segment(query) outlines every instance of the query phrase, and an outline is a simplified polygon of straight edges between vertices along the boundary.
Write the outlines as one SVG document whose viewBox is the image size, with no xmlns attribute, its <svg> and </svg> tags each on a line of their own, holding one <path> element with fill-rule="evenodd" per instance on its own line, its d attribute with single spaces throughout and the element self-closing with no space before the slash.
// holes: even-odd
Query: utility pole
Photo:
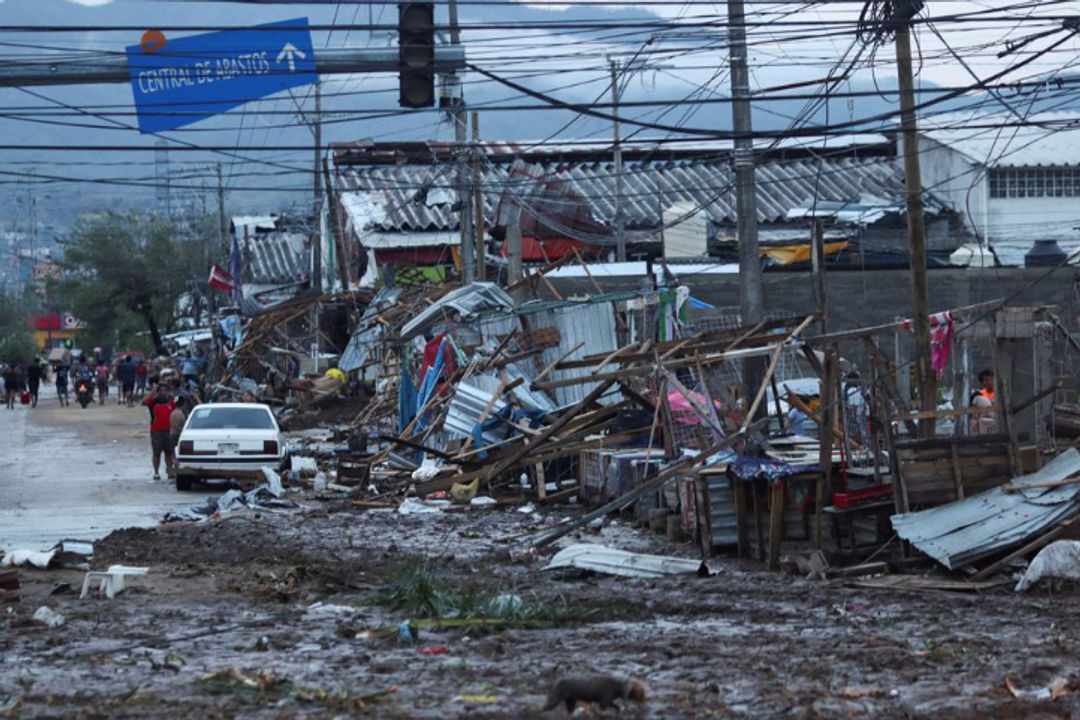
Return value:
<svg viewBox="0 0 1080 720">
<path fill-rule="evenodd" d="M 321 293 L 323 289 L 322 278 L 322 248 L 321 225 L 322 178 L 321 155 L 321 84 L 317 81 L 314 86 L 314 112 L 312 120 L 312 130 L 314 138 L 313 187 L 313 221 L 312 244 L 312 274 L 311 287 Z"/>
<path fill-rule="evenodd" d="M 454 123 L 455 137 L 456 185 L 458 204 L 460 243 L 464 285 L 474 282 L 476 278 L 476 262 L 474 250 L 472 199 L 469 187 L 470 181 L 468 168 L 467 125 L 465 105 L 460 77 L 455 71 L 445 75 L 449 93 L 450 113 Z M 460 46 L 460 32 L 456 0 L 448 0 L 451 47 Z"/>
<path fill-rule="evenodd" d="M 225 214 L 224 195 L 224 189 L 221 163 L 216 163 L 217 187 L 218 213 L 219 218 L 218 225 L 218 252 L 215 254 L 211 254 L 211 257 L 219 257 L 225 250 L 225 239 L 227 231 L 227 222 Z M 216 308 L 216 302 L 214 294 L 212 290 L 208 290 L 208 307 L 211 317 Z"/>
<path fill-rule="evenodd" d="M 936 409 L 937 397 L 937 382 L 931 367 L 931 349 L 928 300 L 925 227 L 916 118 L 910 30 L 910 21 L 922 8 L 922 0 L 908 0 L 896 3 L 899 16 L 896 26 L 896 50 L 900 96 L 909 246 L 911 302 L 914 315 L 916 384 L 918 388 L 921 411 L 932 411 Z M 919 421 L 919 436 L 932 437 L 935 431 L 934 418 L 924 418 Z"/>
<path fill-rule="evenodd" d="M 754 153 L 753 148 L 749 77 L 745 24 L 745 10 L 743 0 L 730 0 L 727 4 L 728 12 L 730 69 L 732 104 L 732 126 L 735 134 L 734 149 L 734 169 L 737 213 L 736 224 L 739 260 L 740 290 L 739 296 L 741 321 L 744 326 L 753 326 L 763 320 L 762 279 L 758 244 Z M 743 364 L 744 397 L 749 399 L 754 396 L 764 376 L 764 358 L 746 360 Z"/>
<path fill-rule="evenodd" d="M 483 199 L 481 189 L 481 169 L 479 149 L 479 113 L 474 110 L 471 114 L 472 138 L 472 190 L 474 197 L 474 203 L 473 222 L 476 247 L 476 279 L 482 282 L 486 280 L 486 262 L 484 226 Z"/>
<path fill-rule="evenodd" d="M 616 243 L 616 261 L 621 262 L 627 261 L 623 208 L 623 167 L 621 145 L 621 123 L 619 118 L 620 82 L 621 68 L 617 60 L 609 58 L 609 64 L 611 76 L 611 85 L 613 128 L 613 152 L 615 179 L 615 208 L 614 227 Z"/>
<path fill-rule="evenodd" d="M 822 334 L 827 334 L 828 330 L 827 311 L 827 302 L 825 274 L 824 228 L 822 219 L 815 217 L 813 221 L 812 232 L 812 272 L 814 283 L 814 291 L 816 307 L 821 316 L 819 327 Z"/>
</svg>

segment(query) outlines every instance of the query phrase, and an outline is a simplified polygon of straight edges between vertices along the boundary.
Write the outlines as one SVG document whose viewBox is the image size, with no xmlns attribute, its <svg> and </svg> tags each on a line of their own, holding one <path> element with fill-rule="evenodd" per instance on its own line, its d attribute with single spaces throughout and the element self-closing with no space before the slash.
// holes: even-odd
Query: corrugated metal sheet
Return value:
<svg viewBox="0 0 1080 720">
<path fill-rule="evenodd" d="M 734 490 L 729 479 L 724 475 L 699 475 L 699 482 L 705 483 L 704 494 L 708 504 L 709 533 L 712 547 L 731 546 L 736 545 L 738 541 Z"/>
<path fill-rule="evenodd" d="M 371 246 L 390 247 L 393 233 L 438 233 L 458 230 L 455 193 L 438 192 L 452 189 L 454 180 L 448 165 L 417 165 L 340 167 L 338 181 L 350 227 L 362 238 L 368 235 Z M 829 157 L 818 159 L 766 159 L 757 167 L 758 222 L 784 224 L 791 209 L 804 206 L 813 199 L 843 203 L 857 201 L 864 193 L 900 205 L 904 197 L 903 170 L 895 160 L 887 157 Z M 734 225 L 736 214 L 731 164 L 726 157 L 716 160 L 629 163 L 623 178 L 623 212 L 628 230 L 652 231 L 661 226 L 663 212 L 679 202 L 702 207 L 714 224 Z M 529 164 L 525 171 L 540 184 L 565 187 L 566 192 L 585 199 L 592 220 L 609 227 L 614 224 L 616 187 L 614 167 L 611 162 Z M 488 163 L 482 171 L 481 185 L 485 219 L 489 227 L 494 224 L 504 189 L 521 178 L 510 179 L 508 162 Z M 542 216 L 544 208 L 527 207 L 525 212 Z M 416 241 L 416 236 L 404 235 L 399 240 Z M 938 206 L 928 199 L 930 211 Z"/>
<path fill-rule="evenodd" d="M 963 566 L 980 558 L 1038 536 L 1062 520 L 1080 512 L 1080 483 L 1053 488 L 1035 487 L 1008 494 L 1000 487 L 945 505 L 918 512 L 895 515 L 892 519 L 893 527 L 899 536 L 950 569 Z M 1011 485 L 1033 485 L 1065 479 L 1080 473 L 1080 451 L 1070 449 L 1050 462 L 1039 471 L 1013 480 Z"/>
<path fill-rule="evenodd" d="M 250 236 L 245 240 L 241 240 L 243 264 L 243 278 L 245 282 L 256 284 L 282 284 L 301 281 L 308 278 L 310 267 L 310 250 L 303 235 L 296 233 L 272 233 L 264 235 Z"/>
<path fill-rule="evenodd" d="M 402 327 L 401 338 L 406 340 L 436 325 L 446 317 L 449 311 L 453 311 L 456 316 L 466 318 L 486 310 L 513 307 L 513 300 L 503 289 L 491 282 L 477 282 L 450 292 L 418 314 L 408 323 Z"/>
<path fill-rule="evenodd" d="M 501 383 L 497 378 L 488 376 L 477 376 L 458 382 L 442 427 L 456 437 L 467 438 L 472 436 L 473 430 Z M 506 427 L 489 430 L 483 433 L 484 444 L 488 445 L 496 443 L 506 435 Z M 506 402 L 501 399 L 494 403 L 489 413 L 498 413 L 506 407 Z"/>
<path fill-rule="evenodd" d="M 1080 114 L 1064 112 L 1044 112 L 1025 117 L 1025 127 L 994 127 L 1003 123 L 1016 123 L 1015 116 L 1005 113 L 981 115 L 944 115 L 920 120 L 921 134 L 962 154 L 976 164 L 997 167 L 1080 166 Z"/>
<path fill-rule="evenodd" d="M 592 355 L 613 352 L 617 347 L 617 338 L 614 308 L 611 303 L 588 303 L 542 311 L 529 316 L 529 323 L 532 328 L 556 327 L 560 334 L 560 345 L 543 350 L 538 363 L 542 368 L 554 362 L 570 349 L 582 342 L 582 347 L 567 356 L 567 361 Z M 599 383 L 589 382 L 575 385 L 557 388 L 553 391 L 558 406 L 567 406 L 580 402 Z M 554 380 L 587 376 L 592 373 L 589 367 L 554 371 L 548 376 Z M 601 403 L 609 399 L 602 398 Z"/>
<path fill-rule="evenodd" d="M 559 551 L 544 569 L 575 568 L 624 577 L 657 578 L 674 574 L 697 574 L 705 576 L 711 574 L 705 562 L 700 560 L 634 553 L 589 543 L 578 543 Z"/>
</svg>

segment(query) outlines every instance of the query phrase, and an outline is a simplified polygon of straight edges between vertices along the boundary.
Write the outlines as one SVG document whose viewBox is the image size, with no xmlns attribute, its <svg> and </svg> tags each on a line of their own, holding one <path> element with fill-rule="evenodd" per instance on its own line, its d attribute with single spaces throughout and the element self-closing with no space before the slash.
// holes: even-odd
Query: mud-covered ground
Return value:
<svg viewBox="0 0 1080 720">
<path fill-rule="evenodd" d="M 565 709 L 540 712 L 554 677 L 579 671 L 601 671 L 643 679 L 649 701 L 624 707 L 622 717 L 1069 717 L 1080 714 L 1080 693 L 1045 701 L 1014 699 L 1004 685 L 1006 676 L 1019 688 L 1035 688 L 1076 673 L 1079 607 L 1074 594 L 1016 595 L 1005 589 L 983 595 L 847 589 L 719 559 L 716 576 L 646 580 L 540 572 L 553 550 L 512 561 L 508 541 L 566 516 L 566 508 L 541 516 L 508 509 L 412 516 L 309 501 L 299 512 L 248 512 L 202 523 L 117 531 L 97 544 L 94 568 L 117 563 L 152 566 L 152 574 L 134 580 L 113 601 L 96 594 L 80 601 L 81 571 L 21 569 L 21 601 L 4 603 L 6 618 L 0 629 L 0 715 L 30 717 L 257 717 L 513 718 L 566 717 Z M 694 557 L 696 551 L 618 523 L 584 539 L 631 549 Z M 26 622 L 43 604 L 65 616 L 65 624 L 49 630 Z M 457 615 L 462 627 L 429 628 L 420 618 L 434 614 Z M 418 630 L 414 641 L 402 640 L 399 625 L 409 619 Z M 478 617 L 501 615 L 506 626 L 481 627 Z M 75 592 L 49 593 L 66 581 Z"/>
</svg>

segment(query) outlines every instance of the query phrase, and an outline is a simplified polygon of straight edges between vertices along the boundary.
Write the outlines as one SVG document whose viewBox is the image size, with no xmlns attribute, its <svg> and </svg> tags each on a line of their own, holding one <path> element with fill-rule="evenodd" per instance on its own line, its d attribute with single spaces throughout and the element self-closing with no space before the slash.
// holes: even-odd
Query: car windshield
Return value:
<svg viewBox="0 0 1080 720">
<path fill-rule="evenodd" d="M 274 429 L 272 417 L 266 408 L 236 407 L 197 407 L 193 412 L 187 426 L 190 429 Z"/>
</svg>

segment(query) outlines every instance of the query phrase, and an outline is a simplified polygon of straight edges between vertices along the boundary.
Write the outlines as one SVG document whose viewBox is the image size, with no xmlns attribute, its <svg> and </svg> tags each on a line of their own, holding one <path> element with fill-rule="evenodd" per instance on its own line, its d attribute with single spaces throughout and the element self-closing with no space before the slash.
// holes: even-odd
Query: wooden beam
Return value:
<svg viewBox="0 0 1080 720">
<path fill-rule="evenodd" d="M 558 358 L 547 366 L 531 381 L 530 388 L 536 390 L 538 385 L 535 385 L 555 369 L 559 362 L 575 352 L 584 346 L 585 342 L 580 342 L 569 350 L 564 353 Z"/>
<path fill-rule="evenodd" d="M 613 380 L 607 380 L 599 384 L 584 398 L 571 409 L 566 411 L 553 423 L 547 427 L 529 443 L 513 452 L 510 456 L 500 461 L 488 469 L 485 475 L 485 479 L 488 483 L 503 472 L 517 463 L 531 451 L 535 445 L 538 445 L 548 439 L 571 421 L 582 411 L 602 396 L 613 384 Z"/>
<path fill-rule="evenodd" d="M 908 319 L 900 321 L 846 331 L 835 332 L 806 338 L 806 342 L 820 347 L 831 342 L 869 338 L 875 335 L 889 334 L 905 327 L 909 323 Z M 1000 307 L 1005 303 L 1005 299 L 997 299 L 949 310 L 955 320 L 966 322 L 972 317 Z"/>
<path fill-rule="evenodd" d="M 779 564 L 781 545 L 784 533 L 784 484 L 781 480 L 771 484 L 769 541 L 768 552 L 768 570 L 773 571 L 779 570 Z"/>
<path fill-rule="evenodd" d="M 1074 520 L 1070 519 L 1061 523 L 1043 535 L 1026 544 L 971 576 L 970 581 L 980 581 L 999 571 L 1015 560 L 1047 544 L 1059 536 L 1069 527 Z"/>
<path fill-rule="evenodd" d="M 785 340 L 777 345 L 771 357 L 754 400 L 747 411 L 743 423 L 742 428 L 743 432 L 749 427 L 766 392 L 771 378 L 776 369 L 782 353 L 795 338 L 814 320 L 815 316 L 811 315 L 804 318 L 802 322 L 789 334 Z"/>
</svg>

